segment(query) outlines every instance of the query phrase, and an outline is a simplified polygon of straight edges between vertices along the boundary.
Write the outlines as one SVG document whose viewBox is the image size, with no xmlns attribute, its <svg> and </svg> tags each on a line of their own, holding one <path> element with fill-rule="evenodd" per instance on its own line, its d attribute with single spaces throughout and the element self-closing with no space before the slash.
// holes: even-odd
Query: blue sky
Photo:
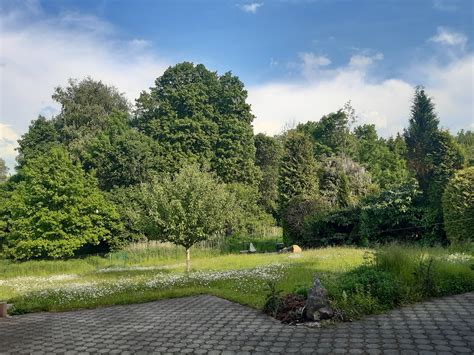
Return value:
<svg viewBox="0 0 474 355">
<path fill-rule="evenodd" d="M 15 140 L 26 131 L 29 122 L 39 114 L 52 115 L 58 110 L 50 97 L 55 86 L 65 85 L 69 77 L 81 78 L 88 75 L 118 87 L 131 101 L 170 65 L 186 60 L 203 63 L 209 68 L 222 73 L 230 70 L 241 78 L 249 91 L 249 100 L 257 117 L 254 123 L 255 131 L 276 134 L 285 126 L 310 119 L 317 120 L 324 114 L 338 109 L 350 99 L 362 122 L 374 123 L 382 134 L 386 136 L 401 130 L 406 124 L 413 87 L 422 83 L 435 99 L 442 125 L 452 130 L 473 128 L 473 50 L 471 37 L 473 32 L 473 2 L 469 0 L 269 0 L 256 1 L 204 0 L 133 0 L 80 0 L 16 1 L 0 0 L 0 68 L 1 72 L 0 115 L 0 155 L 13 164 Z"/>
</svg>

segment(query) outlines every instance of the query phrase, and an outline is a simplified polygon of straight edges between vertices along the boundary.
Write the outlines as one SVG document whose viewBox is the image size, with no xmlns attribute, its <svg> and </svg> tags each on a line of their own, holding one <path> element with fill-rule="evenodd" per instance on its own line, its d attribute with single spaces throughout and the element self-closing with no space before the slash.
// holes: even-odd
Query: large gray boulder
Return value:
<svg viewBox="0 0 474 355">
<path fill-rule="evenodd" d="M 319 279 L 317 276 L 314 280 L 312 288 L 308 291 L 308 295 L 305 308 L 305 314 L 306 318 L 312 321 L 317 321 L 331 318 L 334 313 L 330 306 L 329 301 L 327 294 L 327 290 L 323 287 Z"/>
</svg>

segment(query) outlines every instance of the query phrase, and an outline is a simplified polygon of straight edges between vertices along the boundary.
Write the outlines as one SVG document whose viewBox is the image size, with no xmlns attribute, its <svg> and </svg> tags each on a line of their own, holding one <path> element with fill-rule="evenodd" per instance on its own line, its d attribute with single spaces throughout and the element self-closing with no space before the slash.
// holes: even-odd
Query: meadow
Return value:
<svg viewBox="0 0 474 355">
<path fill-rule="evenodd" d="M 200 294 L 211 294 L 259 309 L 263 309 L 271 284 L 282 294 L 294 293 L 304 295 L 311 285 L 316 274 L 328 290 L 332 304 L 345 319 L 354 319 L 368 314 L 382 312 L 394 307 L 432 297 L 474 291 L 474 254 L 471 248 L 425 248 L 417 246 L 392 245 L 377 249 L 370 249 L 350 247 L 333 247 L 305 250 L 300 254 L 283 254 L 264 252 L 253 254 L 239 254 L 239 243 L 230 246 L 211 241 L 192 247 L 192 272 L 185 273 L 184 249 L 168 243 L 139 243 L 105 256 L 94 256 L 65 260 L 50 260 L 30 261 L 19 263 L 0 259 L 0 299 L 12 303 L 11 314 L 41 311 L 58 311 L 151 301 L 160 299 Z M 257 247 L 261 251 L 268 249 L 272 242 L 268 240 Z"/>
</svg>

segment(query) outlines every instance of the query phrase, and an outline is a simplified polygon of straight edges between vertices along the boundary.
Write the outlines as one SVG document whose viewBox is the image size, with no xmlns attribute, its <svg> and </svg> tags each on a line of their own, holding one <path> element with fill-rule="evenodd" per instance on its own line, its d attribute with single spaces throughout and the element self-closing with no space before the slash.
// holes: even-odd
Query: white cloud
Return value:
<svg viewBox="0 0 474 355">
<path fill-rule="evenodd" d="M 331 60 L 326 56 L 321 55 L 319 56 L 312 53 L 305 52 L 298 55 L 298 56 L 301 61 L 300 66 L 303 76 L 310 79 L 315 77 L 320 71 L 320 68 L 327 66 L 331 64 Z"/>
<path fill-rule="evenodd" d="M 358 68 L 365 68 L 371 65 L 376 61 L 382 60 L 384 57 L 382 53 L 377 53 L 374 55 L 367 55 L 359 54 L 353 55 L 350 59 L 349 64 L 351 67 Z"/>
<path fill-rule="evenodd" d="M 13 130 L 11 126 L 6 124 L 0 123 L 0 158 L 4 159 L 9 167 L 12 168 L 14 164 L 16 153 L 15 149 L 17 146 L 17 140 L 19 139 L 19 135 Z"/>
<path fill-rule="evenodd" d="M 453 46 L 459 46 L 464 49 L 468 39 L 467 36 L 462 33 L 454 31 L 444 27 L 438 27 L 436 35 L 430 38 L 430 41 L 444 45 Z"/>
<path fill-rule="evenodd" d="M 264 5 L 263 3 L 250 3 L 248 4 L 243 4 L 239 6 L 244 12 L 255 14 L 257 13 L 258 9 Z"/>
<path fill-rule="evenodd" d="M 400 132 L 407 124 L 415 84 L 424 84 L 427 91 L 433 98 L 443 126 L 453 131 L 474 127 L 473 119 L 474 115 L 473 100 L 474 58 L 472 54 L 453 59 L 447 66 L 434 62 L 429 65 L 417 65 L 411 71 L 417 82 L 409 82 L 400 78 L 386 79 L 377 79 L 367 74 L 374 61 L 384 58 L 382 54 L 377 54 L 371 57 L 358 55 L 352 57 L 347 65 L 331 70 L 321 71 L 320 75 L 309 80 L 272 82 L 248 88 L 250 102 L 256 118 L 254 125 L 256 132 L 264 132 L 268 134 L 278 134 L 288 122 L 305 122 L 309 120 L 317 121 L 324 115 L 342 108 L 345 102 L 350 100 L 359 117 L 360 123 L 373 123 L 382 135 L 387 136 Z"/>
<path fill-rule="evenodd" d="M 52 114 L 57 107 L 51 98 L 54 88 L 60 85 L 66 85 L 68 78 L 82 78 L 89 76 L 118 88 L 132 101 L 137 97 L 140 91 L 150 87 L 157 76 L 161 75 L 168 65 L 165 60 L 155 56 L 148 48 L 152 44 L 142 39 L 135 39 L 128 41 L 118 40 L 113 26 L 92 16 L 82 16 L 76 13 L 69 13 L 54 17 L 46 17 L 39 7 L 32 10 L 26 9 L 0 13 L 0 121 L 2 125 L 2 135 L 13 130 L 19 135 L 26 131 L 29 123 L 41 113 Z M 12 153 L 12 145 L 1 145 L 0 157 Z"/>
</svg>

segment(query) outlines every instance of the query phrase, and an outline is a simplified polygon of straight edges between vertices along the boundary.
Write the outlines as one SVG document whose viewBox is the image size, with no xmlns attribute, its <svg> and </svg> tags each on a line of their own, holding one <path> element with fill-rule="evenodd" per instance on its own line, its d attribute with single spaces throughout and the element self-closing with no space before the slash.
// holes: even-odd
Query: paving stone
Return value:
<svg viewBox="0 0 474 355">
<path fill-rule="evenodd" d="M 474 353 L 474 292 L 460 295 L 442 298 L 398 309 L 383 315 L 370 316 L 356 322 L 339 324 L 334 327 L 314 329 L 284 325 L 258 311 L 215 297 L 206 295 L 146 303 L 58 313 L 39 313 L 16 316 L 0 320 L 0 355 L 10 355 L 24 353 L 59 353 L 72 354 L 107 353 L 136 354 L 198 353 L 207 354 L 330 353 L 402 354 L 461 353 Z"/>
</svg>

